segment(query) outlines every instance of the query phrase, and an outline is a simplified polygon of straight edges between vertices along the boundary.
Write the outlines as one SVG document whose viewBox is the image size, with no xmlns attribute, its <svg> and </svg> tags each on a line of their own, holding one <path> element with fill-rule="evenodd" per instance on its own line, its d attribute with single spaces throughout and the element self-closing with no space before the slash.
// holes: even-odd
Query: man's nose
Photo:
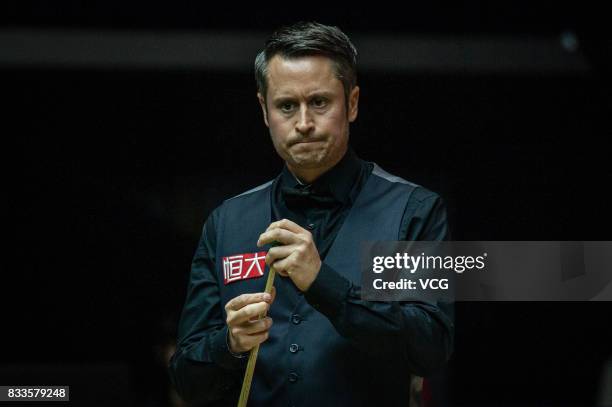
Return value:
<svg viewBox="0 0 612 407">
<path fill-rule="evenodd" d="M 296 131 L 302 134 L 307 134 L 311 132 L 314 128 L 314 122 L 310 112 L 307 106 L 301 106 L 300 109 L 296 124 Z"/>
</svg>

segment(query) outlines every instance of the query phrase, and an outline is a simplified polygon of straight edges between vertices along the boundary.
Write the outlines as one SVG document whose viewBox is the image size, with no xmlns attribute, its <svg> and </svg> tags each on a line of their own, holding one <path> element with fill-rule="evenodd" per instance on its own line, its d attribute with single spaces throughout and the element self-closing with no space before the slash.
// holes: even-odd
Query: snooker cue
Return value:
<svg viewBox="0 0 612 407">
<path fill-rule="evenodd" d="M 248 401 L 250 389 L 254 372 L 256 362 L 260 345 L 258 343 L 250 352 L 244 378 L 242 386 L 238 403 L 238 407 L 246 407 Z M 271 295 L 275 274 L 273 267 L 269 267 L 269 271 L 266 282 L 265 288 L 265 292 Z M 260 316 L 260 319 L 265 316 L 265 314 Z"/>
</svg>

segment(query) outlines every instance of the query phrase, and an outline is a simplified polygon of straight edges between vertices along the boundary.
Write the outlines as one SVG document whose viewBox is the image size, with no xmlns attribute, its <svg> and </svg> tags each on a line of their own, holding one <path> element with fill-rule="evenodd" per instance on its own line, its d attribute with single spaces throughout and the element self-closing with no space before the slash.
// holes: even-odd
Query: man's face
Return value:
<svg viewBox="0 0 612 407">
<path fill-rule="evenodd" d="M 285 59 L 277 55 L 268 62 L 268 85 L 266 101 L 261 94 L 257 94 L 264 113 L 264 120 L 269 129 L 274 146 L 277 152 L 286 162 L 290 170 L 297 174 L 321 174 L 337 163 L 345 153 L 348 145 L 349 123 L 356 119 L 359 93 L 359 87 L 354 87 L 349 96 L 348 115 L 346 108 L 343 84 L 334 74 L 333 62 L 324 56 L 313 56 Z"/>
</svg>

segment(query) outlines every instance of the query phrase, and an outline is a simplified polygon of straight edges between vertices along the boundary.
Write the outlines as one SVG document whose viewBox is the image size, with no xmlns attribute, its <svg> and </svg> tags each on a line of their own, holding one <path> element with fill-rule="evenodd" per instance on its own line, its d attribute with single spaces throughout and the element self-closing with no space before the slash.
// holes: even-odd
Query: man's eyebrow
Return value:
<svg viewBox="0 0 612 407">
<path fill-rule="evenodd" d="M 310 99 L 317 97 L 321 97 L 330 98 L 333 96 L 333 92 L 325 91 L 313 91 L 307 95 L 307 98 Z M 298 98 L 294 97 L 296 96 L 285 94 L 284 94 L 272 97 L 272 102 L 275 103 L 290 101 L 293 101 Z"/>
<path fill-rule="evenodd" d="M 272 102 L 275 103 L 290 101 L 296 100 L 295 99 L 295 97 L 290 95 L 280 95 L 272 98 Z"/>
<path fill-rule="evenodd" d="M 333 96 L 333 92 L 325 91 L 315 91 L 309 94 L 308 93 L 308 98 L 319 97 L 323 97 L 330 98 Z"/>
</svg>

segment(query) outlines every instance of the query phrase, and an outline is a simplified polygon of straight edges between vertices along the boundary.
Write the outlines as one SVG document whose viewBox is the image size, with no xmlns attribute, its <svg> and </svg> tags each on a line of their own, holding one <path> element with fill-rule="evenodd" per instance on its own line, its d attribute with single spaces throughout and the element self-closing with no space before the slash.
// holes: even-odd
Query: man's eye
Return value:
<svg viewBox="0 0 612 407">
<path fill-rule="evenodd" d="M 293 111 L 294 105 L 293 103 L 284 103 L 280 105 L 281 112 L 282 111 L 286 113 Z"/>
<path fill-rule="evenodd" d="M 323 98 L 314 98 L 312 102 L 315 107 L 320 108 L 325 107 L 327 103 L 327 100 Z"/>
</svg>

